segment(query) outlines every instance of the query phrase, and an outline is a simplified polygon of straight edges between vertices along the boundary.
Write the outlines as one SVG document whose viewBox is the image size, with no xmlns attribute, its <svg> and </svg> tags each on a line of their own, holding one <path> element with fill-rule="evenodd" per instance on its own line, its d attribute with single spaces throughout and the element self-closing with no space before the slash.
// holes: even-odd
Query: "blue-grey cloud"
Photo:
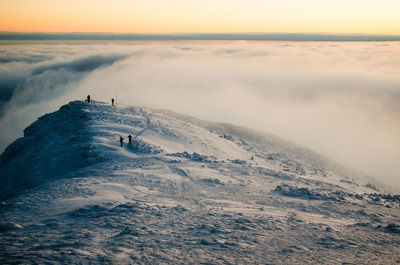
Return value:
<svg viewBox="0 0 400 265">
<path fill-rule="evenodd" d="M 0 75 L 0 109 L 1 111 L 1 106 L 10 99 L 14 91 L 18 85 L 24 78 L 24 76 L 19 75 Z"/>
<path fill-rule="evenodd" d="M 6 63 L 19 62 L 31 64 L 53 59 L 54 57 L 51 55 L 40 55 L 34 54 L 30 55 L 25 54 L 21 55 L 17 55 L 1 54 L 0 52 L 0 63 Z"/>
<path fill-rule="evenodd" d="M 9 101 L 17 88 L 20 94 L 23 89 L 32 89 L 33 86 L 40 84 L 40 80 L 44 78 L 40 76 L 51 70 L 53 78 L 51 82 L 43 84 L 43 90 L 55 89 L 61 85 L 70 82 L 70 75 L 65 74 L 64 78 L 56 74 L 57 71 L 79 73 L 88 73 L 98 68 L 108 66 L 126 57 L 128 55 L 114 54 L 106 55 L 98 54 L 87 56 L 82 58 L 78 58 L 68 61 L 54 61 L 55 55 L 51 54 L 24 53 L 22 54 L 5 54 L 0 52 L 0 118 L 4 113 L 3 105 Z M 34 102 L 38 97 L 33 94 L 26 103 Z M 75 75 L 81 78 L 84 75 Z"/>
<path fill-rule="evenodd" d="M 126 58 L 126 55 L 95 55 L 83 58 L 68 62 L 62 62 L 48 65 L 44 65 L 36 68 L 32 70 L 32 75 L 37 75 L 50 70 L 56 71 L 62 69 L 69 70 L 67 71 L 81 72 L 92 71 L 97 68 L 110 65 L 119 60 Z"/>
</svg>

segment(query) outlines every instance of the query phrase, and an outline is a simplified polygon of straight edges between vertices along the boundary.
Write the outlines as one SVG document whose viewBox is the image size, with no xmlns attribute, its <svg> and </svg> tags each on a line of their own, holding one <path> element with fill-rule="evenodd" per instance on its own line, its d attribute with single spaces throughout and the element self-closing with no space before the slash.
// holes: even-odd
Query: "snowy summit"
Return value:
<svg viewBox="0 0 400 265">
<path fill-rule="evenodd" d="M 374 181 L 348 170 L 320 155 L 274 136 L 227 124 L 207 122 L 170 112 L 133 107 L 114 106 L 100 102 L 75 101 L 61 107 L 58 111 L 43 116 L 24 130 L 24 136 L 8 146 L 0 158 L 0 263 L 83 263 L 150 264 L 171 263 L 198 264 L 202 263 L 219 264 L 340 264 L 392 264 L 400 262 L 400 196 L 388 193 Z M 127 136 L 132 135 L 131 144 Z"/>
</svg>

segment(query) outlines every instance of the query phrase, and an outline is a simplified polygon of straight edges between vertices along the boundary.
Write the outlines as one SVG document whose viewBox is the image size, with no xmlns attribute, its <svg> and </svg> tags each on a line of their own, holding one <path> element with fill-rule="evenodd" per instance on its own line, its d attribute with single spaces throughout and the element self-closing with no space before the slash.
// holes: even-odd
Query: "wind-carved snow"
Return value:
<svg viewBox="0 0 400 265">
<path fill-rule="evenodd" d="M 119 264 L 168 263 L 298 264 L 309 263 L 336 264 L 340 263 L 355 264 L 370 263 L 391 264 L 400 262 L 400 195 L 386 193 L 378 184 L 365 179 L 313 152 L 284 141 L 275 136 L 256 132 L 237 126 L 207 122 L 169 112 L 132 107 L 112 106 L 104 103 L 75 101 L 61 107 L 59 111 L 41 117 L 24 131 L 25 136 L 11 144 L 0 157 L 0 196 L 3 201 L 0 206 L 0 260 L 1 264 L 18 263 L 115 263 Z M 119 136 L 125 137 L 124 145 L 120 147 Z M 127 143 L 128 133 L 133 136 L 132 144 Z"/>
</svg>

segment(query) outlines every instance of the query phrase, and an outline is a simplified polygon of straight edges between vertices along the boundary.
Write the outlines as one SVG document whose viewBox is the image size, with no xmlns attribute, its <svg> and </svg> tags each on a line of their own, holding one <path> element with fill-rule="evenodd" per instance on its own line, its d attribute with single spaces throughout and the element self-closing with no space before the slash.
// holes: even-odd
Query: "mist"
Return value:
<svg viewBox="0 0 400 265">
<path fill-rule="evenodd" d="M 227 122 L 274 134 L 325 155 L 346 166 L 366 173 L 385 183 L 400 189 L 400 83 L 400 42 L 321 42 L 253 41 L 95 41 L 59 43 L 44 42 L 36 43 L 17 42 L 0 45 L 0 151 L 22 134 L 22 130 L 41 115 L 55 110 L 71 100 L 84 99 L 89 93 L 94 100 L 109 101 L 113 97 L 120 104 L 166 109 L 212 121 Z"/>
</svg>

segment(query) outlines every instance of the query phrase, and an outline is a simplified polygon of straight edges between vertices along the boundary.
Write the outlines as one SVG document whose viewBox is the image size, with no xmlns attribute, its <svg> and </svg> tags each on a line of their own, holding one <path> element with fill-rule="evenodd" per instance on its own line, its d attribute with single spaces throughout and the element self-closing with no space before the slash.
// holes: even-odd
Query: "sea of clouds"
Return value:
<svg viewBox="0 0 400 265">
<path fill-rule="evenodd" d="M 113 97 L 120 104 L 166 109 L 208 120 L 228 122 L 271 133 L 324 154 L 344 165 L 369 174 L 382 181 L 400 189 L 400 74 L 400 42 L 298 42 L 276 41 L 187 41 L 0 41 L 0 151 L 17 138 L 22 136 L 22 130 L 41 115 L 57 109 L 61 105 L 73 100 L 83 100 L 89 93 L 94 100 L 109 101 Z"/>
</svg>

